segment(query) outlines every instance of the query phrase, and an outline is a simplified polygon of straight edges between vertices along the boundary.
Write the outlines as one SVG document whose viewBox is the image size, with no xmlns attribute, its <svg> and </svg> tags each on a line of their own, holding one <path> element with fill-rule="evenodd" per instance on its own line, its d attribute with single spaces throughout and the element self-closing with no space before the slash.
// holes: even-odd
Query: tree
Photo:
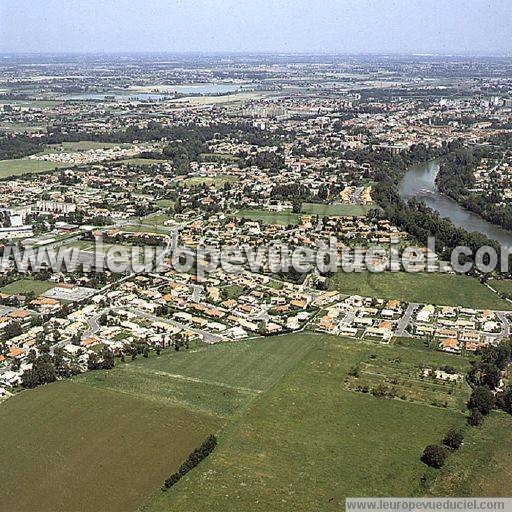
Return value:
<svg viewBox="0 0 512 512">
<path fill-rule="evenodd" d="M 114 368 L 115 364 L 115 360 L 114 355 L 112 351 L 106 347 L 104 347 L 102 351 L 102 368 L 105 369 L 110 369 Z"/>
<path fill-rule="evenodd" d="M 143 356 L 144 358 L 148 358 L 149 356 L 149 349 L 146 345 L 143 350 Z"/>
<path fill-rule="evenodd" d="M 94 352 L 93 352 L 89 354 L 89 355 L 87 363 L 88 370 L 92 371 L 97 370 L 101 368 L 98 355 Z"/>
<path fill-rule="evenodd" d="M 428 445 L 425 449 L 421 457 L 421 461 L 427 465 L 438 469 L 442 467 L 444 464 L 448 455 L 447 449 L 442 446 L 436 445 Z"/>
<path fill-rule="evenodd" d="M 6 326 L 4 330 L 6 340 L 20 335 L 23 334 L 23 330 L 20 325 L 19 322 L 13 322 Z"/>
<path fill-rule="evenodd" d="M 461 445 L 464 439 L 464 435 L 461 429 L 457 428 L 451 428 L 447 432 L 443 441 L 443 444 L 453 449 L 458 449 Z"/>
<path fill-rule="evenodd" d="M 477 386 L 473 391 L 471 395 L 467 405 L 469 409 L 476 409 L 483 415 L 487 415 L 494 408 L 495 399 L 493 394 L 488 387 L 484 386 Z"/>
<path fill-rule="evenodd" d="M 49 357 L 47 356 L 41 356 L 35 360 L 31 369 L 24 372 L 22 379 L 23 386 L 27 388 L 33 388 L 43 384 L 47 384 L 57 380 L 57 373 Z"/>
<path fill-rule="evenodd" d="M 484 417 L 481 412 L 476 409 L 472 409 L 470 414 L 467 420 L 468 424 L 472 426 L 477 426 L 481 425 L 482 422 Z"/>
</svg>

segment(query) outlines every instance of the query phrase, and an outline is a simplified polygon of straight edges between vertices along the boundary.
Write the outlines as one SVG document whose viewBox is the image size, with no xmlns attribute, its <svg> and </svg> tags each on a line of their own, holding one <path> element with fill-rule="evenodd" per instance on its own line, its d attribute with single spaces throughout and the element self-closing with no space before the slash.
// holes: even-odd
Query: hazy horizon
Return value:
<svg viewBox="0 0 512 512">
<path fill-rule="evenodd" d="M 0 54 L 124 54 L 128 53 L 211 54 L 395 55 L 474 56 L 512 56 L 512 3 L 507 0 L 474 0 L 470 2 L 459 0 L 448 0 L 442 3 L 434 0 L 319 0 L 313 3 L 306 0 L 273 0 L 247 1 L 223 0 L 222 4 L 212 0 L 193 0 L 186 2 L 179 0 L 112 0 L 107 3 L 97 0 L 19 0 L 0 3 Z"/>
</svg>

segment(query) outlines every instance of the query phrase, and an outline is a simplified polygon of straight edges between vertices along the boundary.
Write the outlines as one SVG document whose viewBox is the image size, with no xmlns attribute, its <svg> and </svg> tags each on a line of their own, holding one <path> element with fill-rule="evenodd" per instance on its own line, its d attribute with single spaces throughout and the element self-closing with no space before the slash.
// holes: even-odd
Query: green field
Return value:
<svg viewBox="0 0 512 512">
<path fill-rule="evenodd" d="M 173 216 L 168 215 L 164 214 L 152 214 L 145 217 L 140 218 L 139 220 L 141 224 L 145 224 L 153 226 L 162 226 L 166 223 L 165 222 L 173 219 Z"/>
<path fill-rule="evenodd" d="M 192 450 L 198 446 L 209 433 L 217 431 L 221 425 L 218 421 L 186 410 L 164 406 L 106 390 L 101 390 L 66 381 L 19 394 L 0 405 L 0 454 L 0 472 L 2 483 L 1 509 L 13 511 L 62 512 L 78 511 L 83 512 L 124 512 L 133 510 L 178 467 Z"/>
<path fill-rule="evenodd" d="M 24 108 L 42 109 L 55 107 L 61 104 L 63 102 L 56 100 L 0 100 L 0 107 L 6 104 L 13 106 L 13 107 Z"/>
<path fill-rule="evenodd" d="M 49 153 L 64 152 L 85 151 L 93 149 L 106 149 L 114 147 L 129 147 L 129 144 L 123 144 L 103 142 L 89 141 L 80 141 L 76 142 L 64 142 L 59 144 L 49 145 L 45 152 Z"/>
<path fill-rule="evenodd" d="M 0 289 L 0 292 L 8 294 L 25 294 L 31 292 L 38 296 L 51 289 L 55 287 L 55 283 L 52 283 L 48 281 L 41 281 L 30 279 L 22 279 L 13 282 L 7 285 Z"/>
<path fill-rule="evenodd" d="M 343 510 L 345 496 L 405 496 L 421 494 L 420 480 L 427 470 L 419 458 L 425 446 L 438 440 L 450 426 L 463 424 L 464 418 L 459 411 L 375 397 L 346 390 L 343 382 L 350 368 L 373 353 L 383 357 L 397 357 L 405 351 L 414 350 L 380 346 L 334 337 L 303 334 L 287 336 L 297 344 L 309 343 L 314 340 L 314 345 L 283 379 L 250 405 L 243 415 L 225 429 L 220 438 L 219 447 L 209 458 L 166 493 L 157 491 L 141 510 L 145 512 L 178 512 L 283 511 L 298 510 L 306 512 Z M 423 360 L 426 351 L 414 351 L 413 359 Z"/>
<path fill-rule="evenodd" d="M 478 497 L 482 496 L 505 497 L 512 495 L 512 438 L 510 434 L 512 430 L 512 417 L 495 411 L 486 419 L 481 427 L 475 428 L 467 428 L 464 442 L 459 451 L 451 456 L 442 470 L 429 489 L 429 494 L 435 496 L 459 496 Z"/>
<path fill-rule="evenodd" d="M 504 279 L 502 280 L 490 280 L 488 284 L 499 292 L 502 293 L 509 295 L 512 295 L 512 280 Z"/>
<path fill-rule="evenodd" d="M 225 417 L 231 416 L 244 408 L 247 404 L 269 388 L 311 348 L 313 343 L 311 339 L 296 343 L 292 337 L 278 337 L 259 340 L 211 346 L 202 346 L 189 352 L 180 352 L 166 351 L 160 357 L 154 356 L 148 359 L 140 358 L 133 362 L 126 363 L 109 372 L 86 373 L 78 377 L 78 381 L 97 387 L 119 391 L 137 397 L 144 398 L 164 404 L 179 405 L 205 413 Z"/>
<path fill-rule="evenodd" d="M 1 481 L 8 491 L 2 502 L 10 510 L 58 511 L 62 510 L 166 512 L 312 511 L 340 511 L 347 496 L 416 496 L 425 494 L 423 476 L 428 475 L 433 493 L 458 495 L 463 486 L 440 487 L 451 466 L 458 479 L 459 468 L 476 493 L 492 493 L 494 484 L 487 482 L 488 475 L 502 472 L 501 493 L 512 492 L 508 470 L 512 443 L 508 440 L 512 419 L 498 414 L 490 416 L 503 422 L 474 430 L 467 442 L 469 453 L 454 454 L 432 485 L 433 472 L 419 460 L 425 445 L 439 442 L 450 426 L 464 426 L 463 403 L 469 392 L 468 387 L 452 388 L 456 401 L 445 407 L 431 405 L 430 398 L 446 395 L 450 387 L 433 386 L 426 401 L 416 394 L 404 398 L 381 398 L 347 388 L 347 380 L 355 366 L 364 367 L 364 372 L 409 385 L 410 393 L 424 392 L 424 384 L 416 377 L 420 368 L 451 365 L 464 374 L 470 365 L 467 358 L 410 347 L 390 346 L 332 336 L 306 333 L 209 346 L 200 344 L 179 352 L 169 350 L 125 363 L 116 362 L 116 369 L 86 373 L 67 381 L 23 393 L 0 405 L 0 449 L 8 476 Z M 209 432 L 218 432 L 219 445 L 209 457 L 166 493 L 159 489 L 162 481 Z M 488 460 L 475 456 L 481 445 Z M 499 455 L 498 446 L 507 446 L 506 456 Z M 485 475 L 477 475 L 479 464 L 485 468 Z M 495 429 L 500 433 L 495 440 L 491 434 Z"/>
<path fill-rule="evenodd" d="M 22 158 L 22 159 L 0 160 L 0 178 L 4 178 L 12 176 L 19 176 L 25 174 L 47 172 L 59 168 L 65 167 L 66 164 L 51 162 L 36 160 L 31 160 L 27 158 Z"/>
<path fill-rule="evenodd" d="M 400 272 L 396 273 L 386 272 L 379 273 L 361 272 L 344 273 L 340 272 L 332 277 L 329 284 L 330 288 L 351 295 L 355 294 L 364 296 L 388 299 L 396 299 L 410 302 L 429 303 L 443 305 L 463 306 L 470 308 L 502 310 L 510 310 L 512 306 L 496 295 L 474 278 L 466 276 L 436 273 L 412 273 Z"/>
<path fill-rule="evenodd" d="M 175 201 L 168 199 L 161 199 L 156 201 L 156 205 L 162 208 L 169 208 L 175 205 Z"/>
<path fill-rule="evenodd" d="M 255 209 L 240 209 L 235 215 L 239 218 L 243 218 L 253 220 L 260 221 L 266 224 L 293 225 L 297 225 L 301 215 L 290 212 L 272 212 Z"/>
<path fill-rule="evenodd" d="M 314 203 L 303 203 L 302 206 L 301 211 L 306 214 L 325 216 L 365 216 L 372 208 L 375 209 L 375 206 L 371 206 L 352 204 L 329 205 Z"/>
</svg>

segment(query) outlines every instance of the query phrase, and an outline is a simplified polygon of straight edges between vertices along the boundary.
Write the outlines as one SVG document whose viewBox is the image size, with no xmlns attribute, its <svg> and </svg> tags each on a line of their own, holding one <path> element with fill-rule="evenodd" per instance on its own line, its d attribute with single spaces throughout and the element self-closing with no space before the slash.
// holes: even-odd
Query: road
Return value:
<svg viewBox="0 0 512 512">
<path fill-rule="evenodd" d="M 400 337 L 408 337 L 412 336 L 405 330 L 410 323 L 413 315 L 415 311 L 420 305 L 417 303 L 409 303 L 407 308 L 403 315 L 398 322 L 396 331 L 395 332 L 395 336 Z"/>
</svg>

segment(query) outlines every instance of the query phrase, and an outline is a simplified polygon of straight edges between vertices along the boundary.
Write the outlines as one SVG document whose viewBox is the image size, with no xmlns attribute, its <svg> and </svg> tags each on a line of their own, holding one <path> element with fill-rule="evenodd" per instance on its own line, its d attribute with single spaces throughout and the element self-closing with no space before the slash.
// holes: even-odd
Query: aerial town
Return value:
<svg viewBox="0 0 512 512">
<path fill-rule="evenodd" d="M 126 442 L 107 456 L 114 460 L 132 444 L 148 478 L 136 483 L 120 468 L 108 465 L 98 471 L 119 493 L 97 493 L 93 510 L 167 510 L 205 510 L 211 499 L 215 510 L 232 510 L 222 498 L 230 494 L 240 510 L 335 510 L 347 495 L 381 495 L 461 493 L 460 488 L 448 489 L 441 466 L 468 463 L 454 439 L 464 435 L 475 446 L 481 428 L 510 433 L 512 405 L 509 371 L 512 311 L 512 271 L 500 248 L 512 245 L 512 60 L 504 58 L 425 57 L 230 57 L 136 56 L 123 58 L 73 57 L 38 58 L 7 56 L 0 63 L 0 420 L 37 396 L 57 417 L 85 398 L 96 404 L 106 420 L 87 418 L 83 422 L 118 422 L 104 411 L 115 410 L 122 429 L 127 410 L 143 408 L 139 435 L 149 444 L 147 455 L 124 430 L 111 434 Z M 311 450 L 298 433 L 314 438 L 337 458 L 343 450 L 362 460 L 351 477 L 346 469 L 307 468 Z M 391 447 L 414 431 L 418 436 L 405 451 L 370 455 L 371 447 L 351 442 L 334 448 L 335 437 L 347 438 L 351 421 L 373 443 Z M 304 479 L 296 453 L 313 479 L 347 479 L 319 503 L 303 490 Z M 6 475 L 8 510 L 60 510 L 46 494 L 41 509 L 16 507 L 20 472 Z M 367 488 L 371 464 L 410 468 Z M 213 432 L 198 450 L 210 456 L 189 474 L 178 465 Z M 127 265 L 134 251 L 161 255 L 154 267 Z M 160 451 L 147 429 L 181 441 L 179 447 Z M 460 245 L 472 250 L 462 258 L 471 270 L 460 273 L 452 254 Z M 326 245 L 338 259 L 336 269 L 318 265 Z M 498 267 L 478 253 L 483 245 L 498 253 Z M 277 418 L 279 408 L 297 423 L 288 427 Z M 277 444 L 285 438 L 297 447 L 287 447 L 279 459 Z M 268 467 L 279 468 L 281 483 L 273 482 Z M 167 408 L 159 424 L 152 407 Z M 338 408 L 350 411 L 343 421 L 333 414 Z M 91 484 L 83 483 L 73 496 L 83 495 Z M 104 435 L 99 426 L 89 427 L 99 440 Z M 317 431 L 311 422 L 314 416 L 325 425 Z M 364 425 L 376 414 L 375 431 Z M 29 454 L 8 453 L 22 462 Z M 72 270 L 56 263 L 74 260 Z M 273 508 L 263 508 L 271 499 L 280 502 Z M 429 237 L 435 237 L 435 250 L 429 250 Z M 488 487 L 471 491 L 484 496 Z M 257 264 L 246 256 L 257 252 Z"/>
</svg>

